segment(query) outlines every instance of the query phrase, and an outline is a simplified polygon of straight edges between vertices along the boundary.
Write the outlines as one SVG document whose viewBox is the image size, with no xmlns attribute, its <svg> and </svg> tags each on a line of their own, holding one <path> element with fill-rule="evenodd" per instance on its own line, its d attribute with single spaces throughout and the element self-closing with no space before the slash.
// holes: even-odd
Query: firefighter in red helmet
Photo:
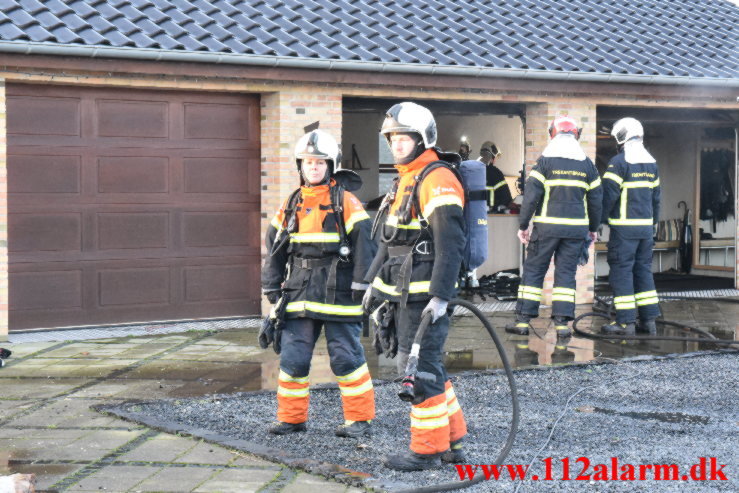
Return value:
<svg viewBox="0 0 739 493">
<path fill-rule="evenodd" d="M 585 154 L 578 142 L 581 132 L 575 120 L 569 117 L 559 117 L 553 120 L 549 128 L 550 141 L 532 170 L 526 183 L 524 197 L 519 218 L 518 238 L 527 248 L 516 308 L 516 321 L 504 327 L 507 332 L 525 335 L 529 333 L 531 319 L 538 316 L 544 278 L 553 256 L 555 265 L 554 282 L 552 297 L 552 316 L 558 338 L 570 337 L 571 331 L 568 322 L 574 318 L 576 291 L 576 273 L 577 265 L 584 242 L 596 239 L 601 216 L 602 194 L 601 179 L 593 163 Z M 533 221 L 533 230 L 529 233 L 529 226 Z"/>
</svg>

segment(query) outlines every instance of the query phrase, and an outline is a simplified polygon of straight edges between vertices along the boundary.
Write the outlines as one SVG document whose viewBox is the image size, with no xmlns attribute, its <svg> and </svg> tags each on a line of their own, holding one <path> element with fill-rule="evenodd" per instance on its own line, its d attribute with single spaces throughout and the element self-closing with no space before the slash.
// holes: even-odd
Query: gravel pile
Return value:
<svg viewBox="0 0 739 493">
<path fill-rule="evenodd" d="M 511 481 L 506 470 L 498 481 L 485 481 L 466 491 L 594 491 L 635 491 L 666 492 L 679 491 L 739 491 L 739 361 L 736 353 L 714 353 L 655 359 L 647 358 L 616 363 L 542 368 L 515 372 L 521 407 L 521 420 L 515 444 L 505 464 L 529 464 L 548 438 L 556 420 L 565 411 L 545 449 L 540 452 L 527 476 L 537 475 L 541 480 Z M 245 393 L 143 403 L 130 403 L 106 411 L 172 431 L 184 431 L 348 482 L 388 490 L 460 480 L 456 469 L 448 464 L 437 470 L 402 474 L 382 467 L 382 456 L 408 448 L 409 439 L 409 405 L 397 399 L 398 384 L 376 381 L 377 417 L 373 424 L 373 437 L 361 440 L 337 438 L 332 430 L 343 421 L 339 391 L 335 386 L 312 389 L 308 432 L 281 437 L 266 433 L 277 412 L 274 392 Z M 454 375 L 453 382 L 470 430 L 465 444 L 469 464 L 491 464 L 506 439 L 511 417 L 510 395 L 505 373 L 495 372 Z M 654 471 L 647 471 L 648 480 L 624 481 L 601 480 L 595 465 L 607 464 L 607 478 L 611 477 L 612 456 L 621 464 L 636 465 L 635 477 L 639 479 L 639 464 L 677 464 L 680 477 L 704 456 L 708 458 L 707 472 L 710 476 L 710 457 L 715 457 L 729 481 L 654 481 Z M 574 480 L 584 467 L 580 457 L 588 457 L 590 480 Z M 552 457 L 552 481 L 543 481 L 545 470 L 542 459 Z M 564 457 L 569 458 L 570 481 L 562 481 Z M 567 405 L 568 398 L 584 387 Z M 362 473 L 349 475 L 344 468 Z"/>
</svg>

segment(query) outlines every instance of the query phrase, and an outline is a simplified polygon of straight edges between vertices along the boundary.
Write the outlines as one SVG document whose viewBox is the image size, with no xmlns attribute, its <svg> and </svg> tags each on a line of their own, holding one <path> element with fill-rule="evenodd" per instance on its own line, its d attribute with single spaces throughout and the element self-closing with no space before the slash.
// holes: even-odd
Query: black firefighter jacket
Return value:
<svg viewBox="0 0 739 493">
<path fill-rule="evenodd" d="M 314 187 L 302 187 L 296 211 L 298 223 L 297 231 L 289 234 L 289 240 L 272 255 L 267 255 L 262 270 L 262 287 L 264 292 L 280 290 L 290 299 L 287 308 L 287 318 L 307 317 L 321 320 L 342 321 L 360 321 L 362 316 L 361 304 L 352 300 L 351 286 L 353 282 L 362 283 L 377 248 L 370 238 L 371 220 L 359 201 L 351 192 L 344 192 L 343 207 L 344 223 L 351 252 L 348 257 L 339 257 L 339 251 L 341 238 L 331 203 L 328 184 Z M 272 250 L 273 244 L 285 235 L 285 217 L 286 201 L 272 220 L 266 234 L 266 244 L 268 251 Z"/>
<path fill-rule="evenodd" d="M 540 235 L 552 237 L 584 239 L 589 231 L 596 232 L 600 223 L 602 207 L 602 193 L 601 180 L 595 167 L 590 159 L 577 160 L 560 157 L 547 157 L 541 156 L 532 170 L 525 186 L 525 192 L 519 218 L 520 230 L 527 230 L 532 219 Z"/>
<path fill-rule="evenodd" d="M 603 177 L 604 196 L 603 203 L 603 223 L 608 223 L 610 227 L 618 230 L 624 238 L 637 239 L 644 239 L 653 237 L 653 225 L 658 222 L 661 191 L 658 169 L 656 162 L 634 164 L 626 161 L 622 151 L 610 161 L 606 172 Z"/>
</svg>

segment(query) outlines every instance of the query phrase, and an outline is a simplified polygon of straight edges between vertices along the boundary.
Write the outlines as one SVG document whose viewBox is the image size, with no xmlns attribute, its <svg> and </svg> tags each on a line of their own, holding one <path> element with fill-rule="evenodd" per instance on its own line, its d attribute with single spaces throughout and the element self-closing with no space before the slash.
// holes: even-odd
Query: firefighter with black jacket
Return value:
<svg viewBox="0 0 739 493">
<path fill-rule="evenodd" d="M 593 163 L 585 154 L 578 142 L 581 130 L 573 118 L 557 117 L 548 128 L 551 140 L 534 166 L 526 183 L 524 196 L 519 217 L 519 239 L 527 248 L 516 308 L 516 321 L 504 327 L 507 332 L 525 335 L 529 333 L 531 319 L 537 317 L 542 293 L 543 281 L 553 255 L 555 267 L 552 301 L 552 316 L 558 338 L 570 337 L 571 330 L 567 323 L 574 318 L 576 291 L 576 271 L 581 251 L 586 241 L 596 239 L 601 216 L 602 202 L 601 179 Z M 528 228 L 533 219 L 533 230 L 529 235 Z"/>
<path fill-rule="evenodd" d="M 341 159 L 339 147 L 331 135 L 321 130 L 315 130 L 301 137 L 295 148 L 295 158 L 302 186 L 292 193 L 272 220 L 266 235 L 267 256 L 262 269 L 262 289 L 271 304 L 286 302 L 285 326 L 280 338 L 275 338 L 276 350 L 281 346 L 280 369 L 277 394 L 278 405 L 277 422 L 269 429 L 270 433 L 281 435 L 306 430 L 309 402 L 309 371 L 313 349 L 323 327 L 325 332 L 332 371 L 336 376 L 341 394 L 345 422 L 336 429 L 336 436 L 356 437 L 371 434 L 371 421 L 375 415 L 374 391 L 360 339 L 362 312 L 361 300 L 368 287 L 363 280 L 377 248 L 370 238 L 371 221 L 360 202 L 349 190 L 359 188 L 344 179 L 348 176 L 358 177 L 348 170 L 339 170 Z"/>
<path fill-rule="evenodd" d="M 506 207 L 512 202 L 512 196 L 504 175 L 500 169 L 495 164 L 496 159 L 502 155 L 496 144 L 490 141 L 487 141 L 482 144 L 478 161 L 482 162 L 486 164 L 486 188 L 489 194 L 488 203 L 489 208 L 492 212 L 498 206 L 502 206 Z"/>
<path fill-rule="evenodd" d="M 634 335 L 636 330 L 635 324 L 638 312 L 640 322 L 639 329 L 652 334 L 656 333 L 655 319 L 660 315 L 659 302 L 651 269 L 652 265 L 654 225 L 658 223 L 661 190 L 657 163 L 650 153 L 644 148 L 643 141 L 644 132 L 641 123 L 635 119 L 627 117 L 615 122 L 611 134 L 616 140 L 619 152 L 610 162 L 603 178 L 604 195 L 603 202 L 603 222 L 609 224 L 610 230 L 607 258 L 610 268 L 609 281 L 614 294 L 614 304 L 617 320 L 601 327 L 603 333 Z"/>
<path fill-rule="evenodd" d="M 394 190 L 387 195 L 375 221 L 381 232 L 380 249 L 365 280 L 373 285 L 362 303 L 370 313 L 378 302 L 393 315 L 397 339 L 398 371 L 403 374 L 414 337 L 424 314 L 430 313 L 432 321 L 421 343 L 418 371 L 433 374 L 436 381 L 416 380 L 410 416 L 411 440 L 409 450 L 385 458 L 386 467 L 403 471 L 429 469 L 440 465 L 440 459 L 446 462 L 463 462 L 462 439 L 466 434 L 466 423 L 443 363 L 443 348 L 449 329 L 448 303 L 456 294 L 456 280 L 460 272 L 465 242 L 464 210 L 464 188 L 449 166 L 460 158 L 455 154 L 445 154 L 435 147 L 437 136 L 436 124 L 430 110 L 411 102 L 403 102 L 388 109 L 381 131 L 388 141 L 399 173 Z"/>
</svg>

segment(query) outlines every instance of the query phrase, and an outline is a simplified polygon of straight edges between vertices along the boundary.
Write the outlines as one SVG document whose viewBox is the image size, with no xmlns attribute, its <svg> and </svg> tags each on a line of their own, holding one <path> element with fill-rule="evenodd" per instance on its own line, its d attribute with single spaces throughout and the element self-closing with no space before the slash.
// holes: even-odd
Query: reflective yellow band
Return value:
<svg viewBox="0 0 739 493">
<path fill-rule="evenodd" d="M 624 182 L 623 178 L 612 172 L 606 172 L 603 176 L 604 179 L 610 179 L 614 181 L 620 185 Z"/>
<path fill-rule="evenodd" d="M 625 182 L 622 184 L 622 188 L 654 188 L 660 184 L 656 182 L 646 181 L 631 181 L 629 182 Z"/>
<path fill-rule="evenodd" d="M 285 382 L 292 382 L 304 384 L 307 384 L 309 380 L 309 376 L 303 377 L 293 377 L 288 374 L 282 370 L 280 370 L 279 375 L 279 380 Z"/>
<path fill-rule="evenodd" d="M 647 298 L 639 299 L 636 301 L 636 305 L 639 306 L 643 306 L 647 305 L 658 304 L 659 303 L 659 299 L 658 297 L 655 297 L 651 298 Z"/>
<path fill-rule="evenodd" d="M 654 223 L 652 218 L 642 219 L 619 219 L 609 218 L 608 222 L 610 225 L 621 226 L 650 226 Z"/>
<path fill-rule="evenodd" d="M 588 188 L 588 184 L 582 181 L 578 180 L 556 179 L 551 180 L 547 180 L 545 184 L 547 187 L 558 186 L 562 186 L 579 187 L 587 189 Z"/>
<path fill-rule="evenodd" d="M 573 296 L 575 296 L 576 292 L 576 290 L 571 288 L 561 287 L 554 287 L 553 289 L 553 293 L 556 294 L 569 294 Z"/>
<path fill-rule="evenodd" d="M 443 416 L 447 411 L 447 402 L 441 402 L 443 403 L 430 407 L 426 407 L 422 408 L 413 406 L 411 410 L 411 416 L 420 419 L 424 419 Z"/>
<path fill-rule="evenodd" d="M 534 294 L 530 293 L 525 293 L 519 292 L 518 295 L 519 298 L 525 299 L 533 301 L 541 301 L 541 295 Z"/>
<path fill-rule="evenodd" d="M 442 195 L 433 198 L 426 203 L 423 209 L 422 213 L 424 217 L 428 219 L 436 208 L 441 206 L 448 205 L 456 205 L 463 209 L 463 203 L 462 198 L 456 195 Z"/>
<path fill-rule="evenodd" d="M 551 301 L 557 301 L 574 303 L 575 300 L 575 296 L 573 295 L 557 294 L 553 294 L 551 299 L 553 300 Z"/>
<path fill-rule="evenodd" d="M 461 408 L 457 400 L 455 399 L 454 401 L 448 404 L 448 415 L 450 416 L 461 410 Z"/>
<path fill-rule="evenodd" d="M 592 189 L 596 188 L 601 185 L 601 180 L 602 179 L 598 178 L 589 184 L 589 189 L 593 190 Z"/>
<path fill-rule="evenodd" d="M 279 221 L 277 217 L 278 216 L 274 216 L 270 223 L 273 227 L 279 231 L 282 227 L 282 221 Z"/>
<path fill-rule="evenodd" d="M 655 289 L 651 291 L 637 293 L 636 292 L 634 296 L 636 300 L 649 297 L 657 297 L 658 295 Z"/>
<path fill-rule="evenodd" d="M 348 383 L 355 381 L 359 379 L 368 373 L 368 368 L 366 363 L 358 368 L 352 372 L 346 375 L 340 376 L 336 376 L 337 382 Z"/>
<path fill-rule="evenodd" d="M 320 242 L 324 243 L 331 242 L 339 242 L 340 238 L 339 233 L 294 233 L 290 235 L 290 243 L 316 242 Z"/>
<path fill-rule="evenodd" d="M 544 175 L 539 172 L 535 170 L 532 170 L 529 176 L 538 180 L 542 183 L 544 183 L 547 181 Z"/>
<path fill-rule="evenodd" d="M 387 225 L 395 227 L 399 229 L 421 229 L 421 225 L 418 219 L 412 219 L 410 223 L 406 225 L 398 223 L 398 217 L 393 215 L 394 216 L 388 216 L 385 223 Z"/>
<path fill-rule="evenodd" d="M 309 396 L 309 390 L 307 387 L 303 389 L 290 389 L 279 386 L 276 394 L 287 397 L 304 398 Z"/>
<path fill-rule="evenodd" d="M 490 191 L 494 191 L 501 187 L 508 184 L 507 183 L 504 179 L 493 186 L 487 186 L 486 189 Z"/>
<path fill-rule="evenodd" d="M 614 305 L 617 311 L 618 310 L 626 310 L 635 309 L 637 305 L 633 302 L 629 302 L 631 303 L 615 303 Z"/>
<path fill-rule="evenodd" d="M 442 417 L 431 419 L 424 419 L 422 420 L 416 419 L 411 416 L 411 428 L 422 429 L 435 429 L 447 426 L 449 426 L 448 415 L 446 414 Z"/>
<path fill-rule="evenodd" d="M 533 220 L 535 222 L 552 224 L 571 225 L 577 226 L 580 225 L 588 225 L 589 223 L 588 218 L 576 219 L 552 217 L 535 216 Z"/>
<path fill-rule="evenodd" d="M 367 380 L 367 381 L 360 385 L 356 387 L 348 387 L 341 385 L 339 385 L 342 396 L 351 397 L 363 394 L 373 389 L 373 385 L 371 380 Z"/>
<path fill-rule="evenodd" d="M 386 284 L 377 276 L 372 283 L 372 287 L 373 287 L 384 293 L 395 296 L 400 296 L 401 294 L 395 287 Z M 415 294 L 422 293 L 428 293 L 430 286 L 430 281 L 418 281 L 416 282 L 411 282 L 409 286 L 409 293 Z"/>
<path fill-rule="evenodd" d="M 448 402 L 455 398 L 456 396 L 453 387 L 449 387 L 451 388 L 446 389 L 445 394 L 446 394 L 447 402 Z"/>
<path fill-rule="evenodd" d="M 615 297 L 613 301 L 615 302 L 613 303 L 619 303 L 624 302 L 635 301 L 635 296 L 633 295 L 624 295 L 626 296 Z"/>
<path fill-rule="evenodd" d="M 519 292 L 527 292 L 537 294 L 541 294 L 542 292 L 542 288 L 524 285 L 519 285 Z"/>
<path fill-rule="evenodd" d="M 658 177 L 653 183 L 653 188 L 659 187 L 660 185 L 660 180 Z"/>
<path fill-rule="evenodd" d="M 353 229 L 355 224 L 363 220 L 369 220 L 370 216 L 364 211 L 360 211 L 358 212 L 354 212 L 348 219 L 345 224 L 346 233 L 349 234 Z"/>
<path fill-rule="evenodd" d="M 326 304 L 308 301 L 298 301 L 288 303 L 286 310 L 288 312 L 293 312 L 312 311 L 318 313 L 351 316 L 361 316 L 363 312 L 361 304 L 359 305 L 336 305 Z"/>
</svg>

